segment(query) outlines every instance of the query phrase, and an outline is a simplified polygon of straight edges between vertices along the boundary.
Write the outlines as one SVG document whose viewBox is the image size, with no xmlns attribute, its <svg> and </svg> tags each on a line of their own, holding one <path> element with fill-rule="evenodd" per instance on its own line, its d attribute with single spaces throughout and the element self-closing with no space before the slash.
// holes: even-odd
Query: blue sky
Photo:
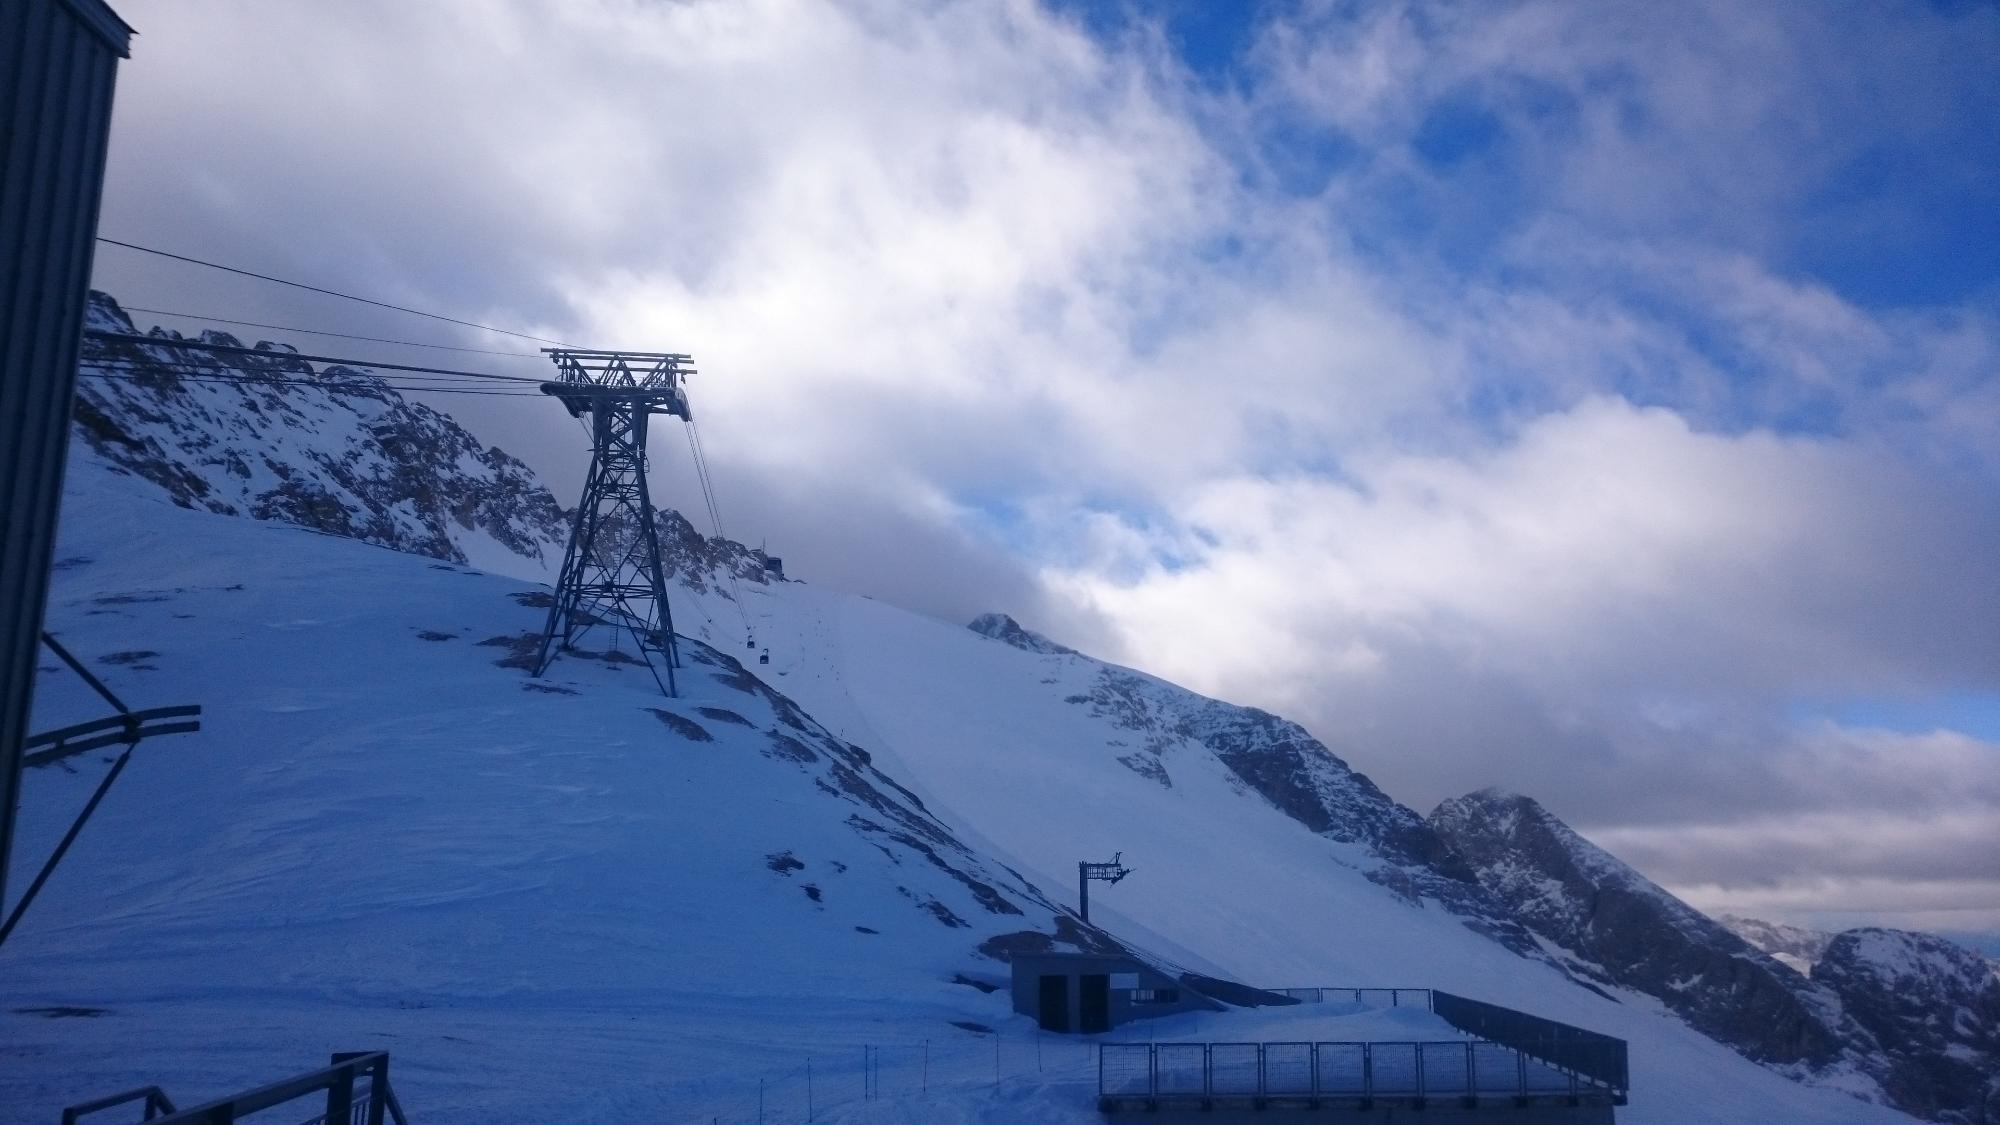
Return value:
<svg viewBox="0 0 2000 1125">
<path fill-rule="evenodd" d="M 128 0 L 140 37 L 119 81 L 105 233 L 550 336 L 696 354 L 705 440 L 734 529 L 771 545 L 792 572 L 954 620 L 1000 609 L 1065 642 L 1300 721 L 1413 807 L 1493 784 L 1527 792 L 1704 905 L 1778 917 L 1835 911 L 1961 930 L 1999 927 L 2000 771 L 2000 607 L 1990 575 L 2000 540 L 2000 9 L 1991 4 L 1311 0 L 1267 4 L 760 0 L 444 0 L 431 4 Z M 98 279 L 127 303 L 393 336 L 408 328 L 104 254 Z M 443 406 L 568 491 L 579 473 L 570 434 L 500 400 Z M 669 468 L 659 494 L 696 505 Z"/>
</svg>

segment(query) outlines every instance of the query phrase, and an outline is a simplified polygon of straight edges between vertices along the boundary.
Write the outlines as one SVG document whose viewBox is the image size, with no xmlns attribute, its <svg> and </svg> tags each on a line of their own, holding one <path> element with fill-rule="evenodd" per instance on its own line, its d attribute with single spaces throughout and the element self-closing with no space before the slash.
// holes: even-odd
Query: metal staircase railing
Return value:
<svg viewBox="0 0 2000 1125">
<path fill-rule="evenodd" d="M 324 1111 L 302 1123 L 308 1125 L 409 1125 L 390 1085 L 388 1052 L 337 1052 L 327 1067 L 288 1078 L 262 1087 L 178 1111 L 159 1086 L 150 1086 L 67 1107 L 62 1115 L 62 1125 L 76 1125 L 85 1116 L 143 1100 L 146 1121 L 161 1125 L 228 1125 L 250 1115 L 318 1094 L 324 1094 Z"/>
</svg>

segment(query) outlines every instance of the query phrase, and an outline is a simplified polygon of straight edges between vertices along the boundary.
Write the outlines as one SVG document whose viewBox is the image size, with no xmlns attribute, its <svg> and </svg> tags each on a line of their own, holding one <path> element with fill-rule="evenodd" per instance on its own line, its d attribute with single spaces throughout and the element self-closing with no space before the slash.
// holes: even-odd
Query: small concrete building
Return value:
<svg viewBox="0 0 2000 1125">
<path fill-rule="evenodd" d="M 1101 1033 L 1131 1021 L 1197 1010 L 1222 1011 L 1226 1006 L 1129 956 L 1082 953 L 1016 953 L 1012 960 L 1012 999 L 1015 1012 L 1035 1017 L 1042 1030 L 1088 1034 Z"/>
</svg>

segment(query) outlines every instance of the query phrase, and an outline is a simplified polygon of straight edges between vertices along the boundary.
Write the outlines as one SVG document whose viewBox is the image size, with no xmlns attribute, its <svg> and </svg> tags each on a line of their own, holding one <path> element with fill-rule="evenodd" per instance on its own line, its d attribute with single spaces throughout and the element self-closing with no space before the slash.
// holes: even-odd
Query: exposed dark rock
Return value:
<svg viewBox="0 0 2000 1125">
<path fill-rule="evenodd" d="M 1117 758 L 1124 766 L 1169 786 L 1168 761 L 1175 753 L 1204 752 L 1220 760 L 1240 783 L 1313 832 L 1335 840 L 1360 844 L 1383 862 L 1366 873 L 1417 906 L 1432 901 L 1459 917 L 1470 928 L 1525 956 L 1548 959 L 1529 933 L 1489 894 L 1419 815 L 1394 801 L 1297 724 L 1266 712 L 1208 698 L 1131 670 L 1091 661 L 1099 669 L 1091 692 L 1065 697 L 1137 738 L 1139 749 Z"/>
<path fill-rule="evenodd" d="M 1584 839 L 1529 798 L 1493 789 L 1442 802 L 1429 822 L 1521 923 L 1573 957 L 1567 967 L 1580 977 L 1653 996 L 1696 1029 L 1752 1059 L 1793 1072 L 1847 1072 L 1880 1080 L 1885 1072 L 1874 1037 L 1843 1013 L 1839 998 L 1759 950 Z"/>
<path fill-rule="evenodd" d="M 523 670 L 533 671 L 542 639 L 539 633 L 522 633 L 490 637 L 477 643 L 482 647 L 498 647 L 507 649 L 509 654 L 494 662 L 499 666 Z"/>
<path fill-rule="evenodd" d="M 661 723 L 689 742 L 714 742 L 713 737 L 708 730 L 697 723 L 673 712 L 657 708 L 647 708 Z"/>
<path fill-rule="evenodd" d="M 1023 628 L 1009 615 L 1002 613 L 988 613 L 975 618 L 968 626 L 972 631 L 1024 650 L 1046 655 L 1076 655 L 1076 650 L 1059 644 L 1038 633 Z"/>
<path fill-rule="evenodd" d="M 1128 768 L 1165 788 L 1172 789 L 1172 782 L 1166 770 L 1157 758 L 1139 754 L 1121 755 L 1117 760 Z"/>
<path fill-rule="evenodd" d="M 1882 1083 L 1896 1105 L 1914 1115 L 1954 1125 L 1987 1125 L 2000 1109 L 2000 981 L 1987 959 L 1950 941 L 1929 934 L 1872 928 L 1847 931 L 1833 936 L 1812 972 L 1812 980 L 1835 991 L 1854 1020 L 1873 1034 L 1892 1064 Z"/>
</svg>

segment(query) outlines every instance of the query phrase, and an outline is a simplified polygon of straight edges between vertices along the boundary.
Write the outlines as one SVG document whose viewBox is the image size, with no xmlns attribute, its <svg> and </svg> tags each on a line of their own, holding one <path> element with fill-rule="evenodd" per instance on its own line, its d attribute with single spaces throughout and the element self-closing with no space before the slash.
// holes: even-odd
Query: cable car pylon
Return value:
<svg viewBox="0 0 2000 1125">
<path fill-rule="evenodd" d="M 592 630 L 605 629 L 614 645 L 619 633 L 629 634 L 657 684 L 670 696 L 677 695 L 678 650 L 666 588 L 655 516 L 647 481 L 648 419 L 667 414 L 693 422 L 683 380 L 694 371 L 686 354 L 544 349 L 557 369 L 558 379 L 541 384 L 541 391 L 558 399 L 573 417 L 588 419 L 592 436 L 591 460 L 532 673 L 541 677 L 559 652 L 571 650 Z"/>
</svg>

